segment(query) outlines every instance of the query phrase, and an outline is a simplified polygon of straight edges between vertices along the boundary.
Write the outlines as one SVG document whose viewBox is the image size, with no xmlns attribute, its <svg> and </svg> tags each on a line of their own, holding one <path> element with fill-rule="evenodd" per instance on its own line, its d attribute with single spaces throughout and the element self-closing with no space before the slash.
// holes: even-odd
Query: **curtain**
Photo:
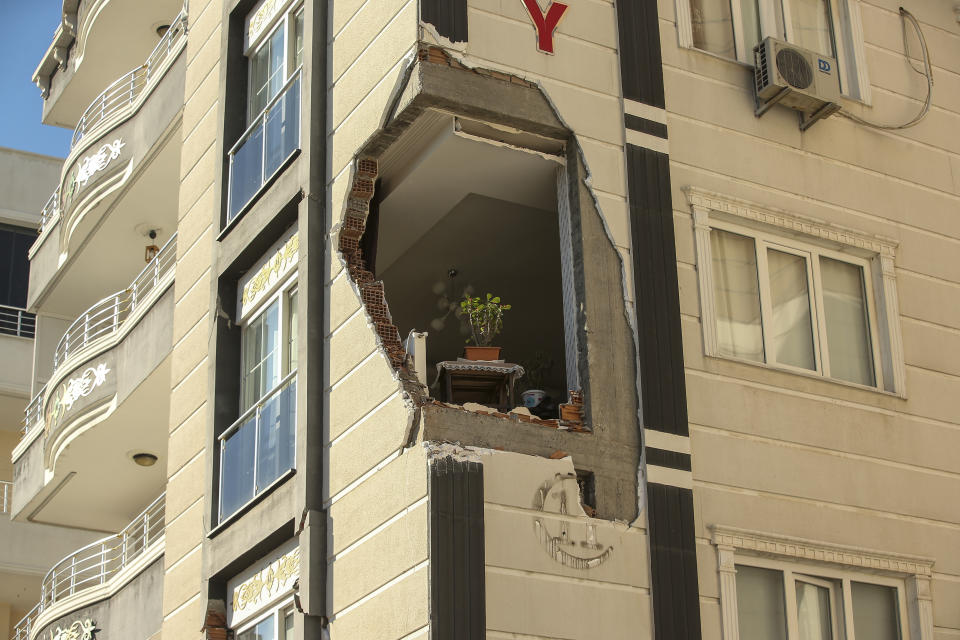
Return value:
<svg viewBox="0 0 960 640">
<path fill-rule="evenodd" d="M 690 0 L 690 7 L 694 47 L 732 58 L 736 57 L 733 28 L 729 0 Z"/>
<path fill-rule="evenodd" d="M 772 310 L 772 325 L 770 333 L 774 361 L 810 370 L 816 370 L 813 343 L 810 305 L 808 289 L 806 258 L 775 250 L 769 248 L 767 254 Z"/>
<path fill-rule="evenodd" d="M 832 640 L 830 604 L 830 589 L 797 580 L 796 585 L 797 609 L 799 640 Z"/>
<path fill-rule="evenodd" d="M 711 231 L 711 243 L 719 354 L 761 362 L 764 360 L 763 340 L 755 247 L 753 239 L 716 229 Z"/>
<path fill-rule="evenodd" d="M 779 571 L 740 565 L 736 565 L 736 585 L 740 640 L 786 640 L 786 623 L 783 580 L 783 574 Z"/>
<path fill-rule="evenodd" d="M 820 257 L 820 264 L 827 335 L 827 349 L 829 356 L 831 377 L 871 386 L 875 384 L 873 357 L 870 341 L 867 307 L 865 297 L 863 269 L 859 266 L 824 257 Z"/>
</svg>

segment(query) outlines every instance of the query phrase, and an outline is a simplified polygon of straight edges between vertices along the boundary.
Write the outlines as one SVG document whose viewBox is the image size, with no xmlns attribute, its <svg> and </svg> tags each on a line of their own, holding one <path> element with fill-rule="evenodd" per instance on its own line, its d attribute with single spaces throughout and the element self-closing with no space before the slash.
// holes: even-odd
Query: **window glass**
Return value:
<svg viewBox="0 0 960 640">
<path fill-rule="evenodd" d="M 831 376 L 852 382 L 871 386 L 875 384 L 874 368 L 864 284 L 863 269 L 859 266 L 821 256 L 820 266 L 823 289 L 823 298 Z"/>
<path fill-rule="evenodd" d="M 829 4 L 827 0 L 785 0 L 792 28 L 792 33 L 788 39 L 798 46 L 812 50 L 827 56 L 835 57 L 835 52 L 833 41 Z"/>
<path fill-rule="evenodd" d="M 250 92 L 248 120 L 250 122 L 263 111 L 267 104 L 279 91 L 282 87 L 285 79 L 284 68 L 284 49 L 285 37 L 284 26 L 282 22 L 250 58 Z"/>
<path fill-rule="evenodd" d="M 760 362 L 764 361 L 760 300 L 754 239 L 723 231 L 715 230 L 711 233 L 712 256 L 714 271 L 714 290 L 717 314 L 718 347 L 721 354 Z"/>
<path fill-rule="evenodd" d="M 291 72 L 300 67 L 302 63 L 304 28 L 304 12 L 302 9 L 296 13 L 294 20 L 294 35 L 293 40 L 294 48 L 293 63 Z"/>
<path fill-rule="evenodd" d="M 851 582 L 854 625 L 854 631 L 857 638 L 867 638 L 871 640 L 900 640 L 897 590 L 893 587 L 855 582 Z"/>
<path fill-rule="evenodd" d="M 298 322 L 298 291 L 294 290 L 289 294 L 288 303 L 288 310 L 289 308 L 287 331 L 288 340 L 287 351 L 287 372 L 297 370 L 297 344 Z"/>
<path fill-rule="evenodd" d="M 294 636 L 294 613 L 292 609 L 288 609 L 284 614 L 281 640 L 293 640 Z"/>
<path fill-rule="evenodd" d="M 770 341 L 776 362 L 811 370 L 816 370 L 813 343 L 807 272 L 807 262 L 804 257 L 768 248 L 767 257 L 772 310 L 772 326 L 770 332 Z"/>
<path fill-rule="evenodd" d="M 276 640 L 274 629 L 274 616 L 272 615 L 258 623 L 252 628 L 237 635 L 237 640 Z"/>
<path fill-rule="evenodd" d="M 798 621 L 799 640 L 832 640 L 830 590 L 829 588 L 798 580 L 796 584 L 797 613 Z"/>
<path fill-rule="evenodd" d="M 746 50 L 744 53 L 748 59 L 752 61 L 752 50 L 754 46 L 762 40 L 761 34 L 759 5 L 758 0 L 740 0 L 743 35 L 743 42 Z"/>
<path fill-rule="evenodd" d="M 245 411 L 280 381 L 280 360 L 278 351 L 279 329 L 279 302 L 275 301 L 261 315 L 256 318 L 245 328 L 242 349 L 243 358 L 242 399 L 241 411 Z"/>
<path fill-rule="evenodd" d="M 734 36 L 730 5 L 728 1 L 706 0 L 690 0 L 690 7 L 694 47 L 729 57 L 736 57 L 734 41 Z"/>
<path fill-rule="evenodd" d="M 736 565 L 737 600 L 740 640 L 786 640 L 786 621 L 782 572 L 748 566 Z"/>
</svg>

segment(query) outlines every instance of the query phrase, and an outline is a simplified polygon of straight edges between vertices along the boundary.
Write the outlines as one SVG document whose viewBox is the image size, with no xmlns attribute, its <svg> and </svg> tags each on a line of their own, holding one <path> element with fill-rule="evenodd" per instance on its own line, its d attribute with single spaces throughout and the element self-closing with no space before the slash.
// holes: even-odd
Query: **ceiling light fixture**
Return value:
<svg viewBox="0 0 960 640">
<path fill-rule="evenodd" d="M 153 466 L 157 462 L 158 458 L 156 455 L 149 453 L 142 452 L 131 455 L 133 460 L 138 466 L 147 467 Z"/>
</svg>

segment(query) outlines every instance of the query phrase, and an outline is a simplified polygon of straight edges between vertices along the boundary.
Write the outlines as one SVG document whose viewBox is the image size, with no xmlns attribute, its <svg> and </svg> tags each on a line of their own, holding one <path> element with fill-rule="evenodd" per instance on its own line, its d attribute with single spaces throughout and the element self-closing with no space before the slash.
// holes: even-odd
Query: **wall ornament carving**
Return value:
<svg viewBox="0 0 960 640">
<path fill-rule="evenodd" d="M 580 570 L 586 570 L 598 567 L 608 560 L 614 547 L 597 542 L 596 525 L 589 522 L 571 522 L 564 519 L 555 520 L 548 524 L 544 518 L 534 518 L 534 531 L 538 540 L 552 559 L 561 565 Z M 535 500 L 535 506 L 540 512 L 557 514 L 563 516 L 569 515 L 567 507 L 568 495 L 576 500 L 579 496 L 579 488 L 575 474 L 556 474 L 554 478 L 545 482 L 538 491 Z"/>
<path fill-rule="evenodd" d="M 68 626 L 64 628 L 58 627 L 54 630 L 50 630 L 50 640 L 93 640 L 96 630 L 95 623 L 89 618 L 85 620 L 76 620 Z"/>
<path fill-rule="evenodd" d="M 235 615 L 248 609 L 255 610 L 260 605 L 268 601 L 274 596 L 282 593 L 291 587 L 299 576 L 300 568 L 300 548 L 295 548 L 246 580 L 233 589 L 232 613 Z"/>
<path fill-rule="evenodd" d="M 74 404 L 82 397 L 87 397 L 98 387 L 105 383 L 107 375 L 111 370 L 107 368 L 106 363 L 101 363 L 86 369 L 78 376 L 72 378 L 60 385 L 53 397 L 46 422 L 48 429 L 56 423 L 65 412 L 73 408 Z"/>
<path fill-rule="evenodd" d="M 82 159 L 79 165 L 76 175 L 76 181 L 80 186 L 84 186 L 95 173 L 106 168 L 111 161 L 117 159 L 120 155 L 122 149 L 125 145 L 120 137 L 112 143 L 108 143 L 101 146 L 97 152 Z"/>
<path fill-rule="evenodd" d="M 241 316 L 246 314 L 263 296 L 271 287 L 295 268 L 299 257 L 299 233 L 294 233 L 288 240 L 279 247 L 270 259 L 243 285 L 241 299 Z"/>
</svg>

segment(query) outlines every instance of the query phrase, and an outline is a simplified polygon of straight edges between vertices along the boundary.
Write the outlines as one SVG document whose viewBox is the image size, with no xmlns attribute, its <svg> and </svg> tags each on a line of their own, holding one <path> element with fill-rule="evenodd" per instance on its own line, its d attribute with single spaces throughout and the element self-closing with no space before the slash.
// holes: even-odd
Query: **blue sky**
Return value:
<svg viewBox="0 0 960 640">
<path fill-rule="evenodd" d="M 62 0 L 0 0 L 0 61 L 0 79 L 4 88 L 2 92 L 2 116 L 0 120 L 0 146 L 60 157 L 64 157 L 68 152 L 72 132 L 59 127 L 41 125 L 42 103 L 39 89 L 32 83 L 31 78 L 44 53 L 51 43 L 53 34 L 60 20 Z"/>
</svg>

